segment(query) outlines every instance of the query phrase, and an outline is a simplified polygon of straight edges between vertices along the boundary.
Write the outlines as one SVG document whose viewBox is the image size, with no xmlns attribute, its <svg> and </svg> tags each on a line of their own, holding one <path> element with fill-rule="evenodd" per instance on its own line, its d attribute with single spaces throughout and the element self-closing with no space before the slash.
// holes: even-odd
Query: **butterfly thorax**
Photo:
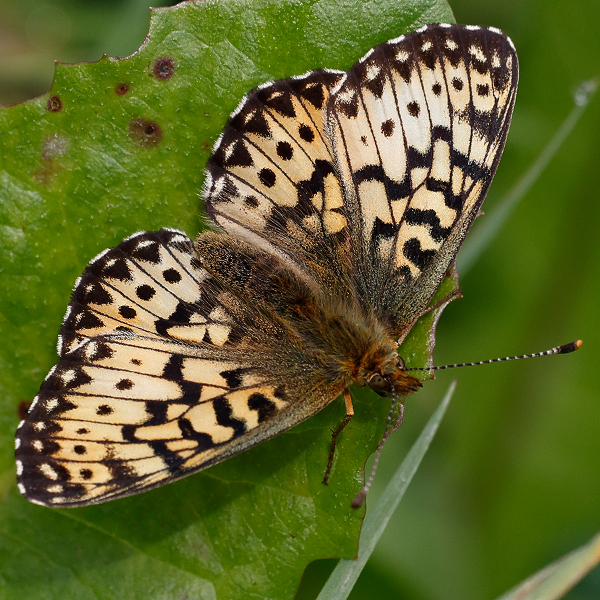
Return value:
<svg viewBox="0 0 600 600">
<path fill-rule="evenodd" d="M 204 233 L 195 242 L 203 267 L 231 293 L 250 308 L 256 320 L 254 329 L 274 332 L 282 341 L 281 347 L 291 349 L 290 362 L 313 372 L 315 379 L 341 391 L 353 384 L 370 387 L 380 395 L 414 393 L 422 383 L 404 372 L 404 360 L 398 355 L 397 344 L 391 331 L 375 316 L 374 311 L 365 310 L 350 286 L 339 280 L 334 287 L 325 286 L 320 282 L 311 283 L 311 273 L 305 277 L 282 259 L 263 253 L 244 243 L 212 233 Z M 230 302 L 231 310 L 235 310 L 235 302 Z M 235 271 L 230 267 L 236 264 Z M 285 356 L 278 359 L 286 361 Z"/>
<path fill-rule="evenodd" d="M 382 395 L 393 393 L 403 394 L 414 392 L 422 384 L 404 373 L 404 360 L 398 355 L 397 344 L 386 329 L 372 313 L 365 313 L 361 306 L 350 294 L 340 297 L 323 291 L 318 294 L 290 278 L 288 274 L 281 274 L 280 279 L 288 294 L 287 322 L 300 332 L 303 351 L 313 353 L 315 358 L 323 360 L 328 366 L 332 378 L 344 380 L 346 384 L 353 383 L 361 387 L 369 386 Z"/>
</svg>

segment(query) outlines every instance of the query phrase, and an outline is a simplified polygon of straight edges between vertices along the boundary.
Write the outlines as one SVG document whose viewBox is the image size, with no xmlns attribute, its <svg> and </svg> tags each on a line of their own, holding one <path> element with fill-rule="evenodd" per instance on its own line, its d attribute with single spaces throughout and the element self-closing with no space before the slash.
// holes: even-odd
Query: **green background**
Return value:
<svg viewBox="0 0 600 600">
<path fill-rule="evenodd" d="M 595 97 L 577 127 L 489 248 L 461 283 L 464 297 L 447 308 L 439 325 L 435 361 L 443 364 L 539 350 L 580 337 L 585 345 L 577 354 L 445 373 L 408 401 L 404 427 L 388 443 L 376 482 L 384 482 L 403 457 L 454 376 L 459 386 L 439 433 L 353 594 L 352 598 L 393 597 L 412 599 L 474 599 L 495 597 L 536 570 L 590 538 L 600 527 L 600 398 L 597 374 L 600 361 L 600 244 L 600 194 L 597 183 L 600 166 L 600 100 Z M 519 53 L 521 76 L 516 108 L 506 150 L 484 208 L 488 213 L 532 162 L 572 108 L 572 92 L 582 80 L 600 76 L 600 6 L 593 0 L 574 2 L 513 0 L 502 2 L 452 2 L 456 22 L 498 26 L 511 36 Z M 111 56 L 129 54 L 137 48 L 147 29 L 147 9 L 137 3 L 40 2 L 3 0 L 0 9 L 0 103 L 14 102 L 49 90 L 52 74 L 51 57 L 67 61 L 98 59 L 103 51 Z M 301 597 L 309 597 L 333 563 L 324 561 L 310 567 L 302 587 Z M 600 576 L 595 571 L 569 596 L 575 599 L 600 598 Z M 365 10 L 378 3 L 362 3 Z M 69 26 L 61 15 L 69 15 Z"/>
</svg>

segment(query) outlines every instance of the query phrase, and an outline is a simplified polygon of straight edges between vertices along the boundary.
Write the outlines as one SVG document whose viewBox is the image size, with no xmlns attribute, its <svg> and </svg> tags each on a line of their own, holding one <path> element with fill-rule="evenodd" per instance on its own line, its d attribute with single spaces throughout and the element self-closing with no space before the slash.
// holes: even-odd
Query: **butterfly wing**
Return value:
<svg viewBox="0 0 600 600">
<path fill-rule="evenodd" d="M 208 161 L 205 189 L 205 204 L 208 215 L 230 234 L 285 259 L 289 267 L 301 275 L 328 281 L 332 284 L 344 276 L 345 269 L 340 266 L 347 258 L 347 220 L 340 182 L 334 170 L 330 143 L 324 132 L 324 122 L 331 90 L 340 80 L 344 73 L 332 71 L 315 71 L 299 77 L 267 83 L 250 92 L 231 116 Z"/>
<path fill-rule="evenodd" d="M 326 122 L 343 188 L 352 239 L 354 283 L 364 301 L 386 322 L 391 321 L 397 335 L 404 335 L 426 306 L 453 260 L 482 203 L 497 167 L 507 134 L 515 99 L 518 74 L 517 56 L 511 41 L 497 29 L 452 25 L 434 25 L 378 46 L 352 67 L 333 93 Z"/>
<path fill-rule="evenodd" d="M 247 292 L 236 273 L 237 284 L 223 288 L 224 274 L 214 278 L 204 269 L 189 239 L 180 232 L 164 230 L 137 234 L 92 261 L 76 285 L 59 340 L 60 362 L 49 372 L 16 435 L 16 455 L 19 490 L 31 501 L 50 506 L 81 506 L 130 495 L 176 479 L 219 462 L 302 421 L 335 398 L 341 390 L 318 385 L 324 378 L 316 371 L 311 375 L 310 362 L 301 362 L 297 351 L 286 344 L 285 333 L 256 306 L 242 301 L 230 291 Z M 219 241 L 211 244 L 210 233 L 202 249 L 219 264 L 231 263 L 234 251 L 241 261 L 243 245 L 225 236 L 214 236 Z M 250 273 L 257 257 L 253 254 L 246 265 Z"/>
</svg>

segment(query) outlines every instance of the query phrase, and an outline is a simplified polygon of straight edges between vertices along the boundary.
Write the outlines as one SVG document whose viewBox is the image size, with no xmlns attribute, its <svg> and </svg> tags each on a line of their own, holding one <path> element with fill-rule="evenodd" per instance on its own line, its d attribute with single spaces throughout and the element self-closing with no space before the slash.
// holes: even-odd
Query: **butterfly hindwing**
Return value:
<svg viewBox="0 0 600 600">
<path fill-rule="evenodd" d="M 306 263 L 315 262 L 340 275 L 340 246 L 345 248 L 347 219 L 340 183 L 333 169 L 331 148 L 323 127 L 331 90 L 344 74 L 333 71 L 316 71 L 299 77 L 267 83 L 250 92 L 230 118 L 207 166 L 206 207 L 209 216 L 229 233 L 271 252 L 282 252 L 297 269 L 309 270 Z"/>
</svg>

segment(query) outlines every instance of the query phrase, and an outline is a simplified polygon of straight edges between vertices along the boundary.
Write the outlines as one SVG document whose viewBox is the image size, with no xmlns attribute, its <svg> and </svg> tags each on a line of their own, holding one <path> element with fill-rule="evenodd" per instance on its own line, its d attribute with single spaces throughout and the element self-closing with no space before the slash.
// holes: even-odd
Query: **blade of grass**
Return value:
<svg viewBox="0 0 600 600">
<path fill-rule="evenodd" d="M 374 510 L 366 515 L 360 537 L 358 555 L 356 560 L 341 560 L 336 567 L 318 596 L 317 600 L 343 600 L 347 598 L 386 527 L 391 517 L 404 494 L 431 442 L 437 431 L 455 389 L 457 383 L 453 381 L 438 408 L 428 422 L 415 443 L 387 486 Z"/>
<path fill-rule="evenodd" d="M 466 274 L 488 246 L 521 200 L 525 196 L 547 166 L 571 132 L 582 115 L 597 89 L 598 82 L 594 80 L 587 80 L 580 85 L 574 95 L 574 107 L 540 154 L 530 167 L 498 204 L 486 216 L 479 226 L 473 228 L 463 245 L 457 260 L 457 268 L 462 278 Z"/>
<path fill-rule="evenodd" d="M 496 600 L 555 600 L 560 598 L 596 566 L 600 563 L 600 533 L 594 536 L 589 542 L 546 567 Z"/>
</svg>

